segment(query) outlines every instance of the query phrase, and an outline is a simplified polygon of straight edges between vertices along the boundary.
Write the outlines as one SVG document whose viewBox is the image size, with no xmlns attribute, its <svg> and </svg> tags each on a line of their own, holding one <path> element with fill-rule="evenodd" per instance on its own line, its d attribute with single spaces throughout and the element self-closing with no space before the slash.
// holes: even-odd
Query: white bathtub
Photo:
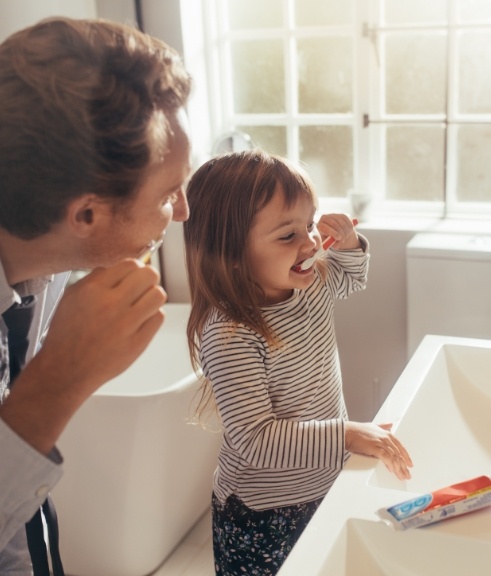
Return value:
<svg viewBox="0 0 491 576">
<path fill-rule="evenodd" d="M 122 375 L 108 383 L 89 399 L 66 429 L 58 444 L 65 459 L 65 475 L 52 494 L 59 515 L 61 548 L 66 573 L 72 576 L 144 576 L 157 568 L 210 505 L 213 471 L 216 465 L 220 435 L 186 423 L 197 385 L 188 357 L 185 330 L 189 309 L 188 304 L 167 304 L 165 324 L 141 357 Z"/>
</svg>

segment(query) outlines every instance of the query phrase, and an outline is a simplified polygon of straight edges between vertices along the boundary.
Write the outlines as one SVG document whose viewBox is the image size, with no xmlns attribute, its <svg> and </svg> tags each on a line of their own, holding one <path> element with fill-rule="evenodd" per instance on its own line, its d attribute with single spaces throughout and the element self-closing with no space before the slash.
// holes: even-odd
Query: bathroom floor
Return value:
<svg viewBox="0 0 491 576">
<path fill-rule="evenodd" d="M 211 522 L 211 511 L 208 511 L 197 523 L 169 557 L 166 560 L 160 568 L 150 576 L 214 576 L 212 543 Z"/>
</svg>

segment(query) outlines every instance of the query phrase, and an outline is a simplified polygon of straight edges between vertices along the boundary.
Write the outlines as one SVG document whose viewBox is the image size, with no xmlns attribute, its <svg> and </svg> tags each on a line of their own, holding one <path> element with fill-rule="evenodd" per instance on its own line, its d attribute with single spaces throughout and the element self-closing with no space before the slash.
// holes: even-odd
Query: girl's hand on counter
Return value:
<svg viewBox="0 0 491 576">
<path fill-rule="evenodd" d="M 345 423 L 345 449 L 350 452 L 377 458 L 383 461 L 389 471 L 395 474 L 399 480 L 411 479 L 411 475 L 409 469 L 413 464 L 409 455 L 402 443 L 390 432 L 393 424 L 383 424 L 379 425 L 371 423 L 359 423 L 349 421 Z"/>
</svg>

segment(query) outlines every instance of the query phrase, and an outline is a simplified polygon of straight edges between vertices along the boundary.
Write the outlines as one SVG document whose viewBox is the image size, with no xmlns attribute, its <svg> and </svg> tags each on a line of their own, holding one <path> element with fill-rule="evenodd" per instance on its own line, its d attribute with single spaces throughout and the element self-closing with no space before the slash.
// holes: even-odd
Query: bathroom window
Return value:
<svg viewBox="0 0 491 576">
<path fill-rule="evenodd" d="M 372 193 L 381 212 L 473 216 L 491 214 L 491 6 L 489 0 L 299 0 L 202 0 L 204 39 L 213 138 L 236 129 L 248 133 L 256 145 L 306 164 L 321 197 L 327 197 L 332 206 L 345 204 L 350 189 Z"/>
</svg>

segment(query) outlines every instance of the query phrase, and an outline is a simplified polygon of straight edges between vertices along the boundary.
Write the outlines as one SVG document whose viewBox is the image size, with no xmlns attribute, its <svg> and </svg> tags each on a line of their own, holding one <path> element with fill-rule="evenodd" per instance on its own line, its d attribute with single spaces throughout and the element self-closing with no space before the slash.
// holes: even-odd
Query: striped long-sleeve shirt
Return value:
<svg viewBox="0 0 491 576">
<path fill-rule="evenodd" d="M 329 251 L 329 266 L 326 281 L 318 275 L 308 290 L 296 290 L 288 300 L 262 309 L 265 318 L 281 342 L 281 348 L 272 347 L 254 331 L 242 325 L 230 330 L 230 320 L 216 309 L 211 313 L 202 335 L 201 362 L 204 375 L 211 380 L 217 405 L 224 427 L 223 439 L 214 480 L 214 492 L 222 503 L 233 492 L 250 508 L 260 510 L 311 501 L 325 495 L 341 470 L 347 457 L 344 446 L 344 422 L 347 418 L 333 319 L 334 299 L 347 297 L 350 293 L 365 288 L 369 258 L 365 239 L 361 238 L 363 249 L 344 251 Z"/>
</svg>

